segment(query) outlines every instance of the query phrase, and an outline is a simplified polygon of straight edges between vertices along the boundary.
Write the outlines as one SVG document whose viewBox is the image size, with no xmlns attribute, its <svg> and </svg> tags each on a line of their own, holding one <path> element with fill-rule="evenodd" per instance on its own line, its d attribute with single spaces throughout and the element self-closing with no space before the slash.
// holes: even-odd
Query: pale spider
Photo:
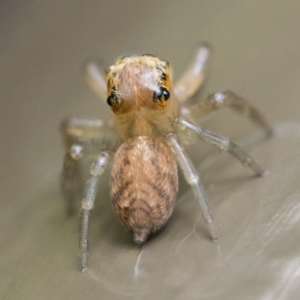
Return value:
<svg viewBox="0 0 300 300">
<path fill-rule="evenodd" d="M 213 241 L 217 241 L 217 233 L 198 174 L 180 142 L 178 133 L 182 132 L 186 135 L 196 137 L 232 155 L 259 176 L 264 175 L 264 170 L 248 155 L 242 149 L 227 138 L 217 135 L 204 129 L 192 120 L 198 120 L 223 107 L 229 107 L 250 119 L 269 134 L 272 128 L 260 113 L 244 99 L 230 91 L 212 94 L 197 104 L 184 105 L 187 99 L 195 93 L 204 81 L 211 52 L 207 45 L 200 45 L 197 50 L 190 65 L 173 87 L 171 77 L 169 63 L 151 55 L 129 56 L 118 59 L 115 64 L 106 70 L 106 82 L 99 67 L 93 62 L 86 64 L 86 72 L 89 82 L 102 98 L 107 97 L 107 103 L 110 107 L 113 126 L 100 120 L 94 121 L 74 118 L 65 123 L 65 135 L 75 141 L 66 155 L 64 163 L 63 186 L 69 197 L 74 195 L 74 180 L 77 160 L 82 157 L 83 149 L 88 143 L 90 131 L 104 133 L 115 131 L 117 135 L 113 139 L 120 139 L 121 145 L 116 151 L 108 150 L 100 151 L 90 169 L 90 178 L 86 184 L 81 205 L 79 243 L 80 268 L 83 272 L 87 270 L 88 227 L 90 210 L 94 207 L 94 202 L 100 177 L 108 163 L 112 160 L 112 167 L 110 185 L 110 195 L 114 209 L 121 222 L 132 232 L 134 241 L 139 244 L 144 243 L 150 234 L 160 230 L 171 215 L 175 205 L 178 186 L 177 162 L 181 168 L 185 178 L 190 185 L 199 203 Z"/>
</svg>

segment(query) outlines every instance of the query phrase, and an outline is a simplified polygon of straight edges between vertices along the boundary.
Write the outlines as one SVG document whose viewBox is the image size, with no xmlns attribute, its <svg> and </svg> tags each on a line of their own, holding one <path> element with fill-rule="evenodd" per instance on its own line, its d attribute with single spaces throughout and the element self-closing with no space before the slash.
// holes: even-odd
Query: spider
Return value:
<svg viewBox="0 0 300 300">
<path fill-rule="evenodd" d="M 197 91 L 204 81 L 212 51 L 208 45 L 202 43 L 197 49 L 190 65 L 173 87 L 169 63 L 152 55 L 132 56 L 122 57 L 106 70 L 106 78 L 95 62 L 86 63 L 86 76 L 91 85 L 101 97 L 105 98 L 111 112 L 112 123 L 96 120 L 96 121 L 74 118 L 67 121 L 64 127 L 65 135 L 74 141 L 64 158 L 63 186 L 69 197 L 74 196 L 74 179 L 76 172 L 76 162 L 83 156 L 84 148 L 88 146 L 91 139 L 90 133 L 108 134 L 113 141 L 122 141 L 116 151 L 105 149 L 98 153 L 90 169 L 90 176 L 85 187 L 80 213 L 79 250 L 80 269 L 83 273 L 87 270 L 89 214 L 94 204 L 100 177 L 109 162 L 112 162 L 110 185 L 110 196 L 116 214 L 122 223 L 132 232 L 134 241 L 139 244 L 143 244 L 151 234 L 161 229 L 170 217 L 175 205 L 178 188 L 177 164 L 179 165 L 186 180 L 190 185 L 195 196 L 198 200 L 212 240 L 217 241 L 217 232 L 207 204 L 207 200 L 197 172 L 180 141 L 179 133 L 203 140 L 221 150 L 226 151 L 252 170 L 258 176 L 264 175 L 264 170 L 247 154 L 238 146 L 227 138 L 208 131 L 195 122 L 221 108 L 228 107 L 249 118 L 267 133 L 271 134 L 271 126 L 257 109 L 232 91 L 228 91 L 211 94 L 205 99 L 193 104 L 188 104 L 188 99 Z M 117 135 L 110 135 L 113 131 Z"/>
</svg>

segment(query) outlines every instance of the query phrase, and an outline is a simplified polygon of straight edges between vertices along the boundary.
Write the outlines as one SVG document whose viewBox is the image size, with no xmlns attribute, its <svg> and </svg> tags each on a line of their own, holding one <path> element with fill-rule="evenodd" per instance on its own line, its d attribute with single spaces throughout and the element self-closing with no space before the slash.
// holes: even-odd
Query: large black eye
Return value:
<svg viewBox="0 0 300 300">
<path fill-rule="evenodd" d="M 111 93 L 110 97 L 109 95 L 107 99 L 107 103 L 109 106 L 113 106 L 113 104 L 117 102 L 118 98 L 118 97 L 115 93 Z"/>
<path fill-rule="evenodd" d="M 154 97 L 160 100 L 168 100 L 170 96 L 170 95 L 169 91 L 166 88 L 160 87 L 154 92 Z"/>
<path fill-rule="evenodd" d="M 112 106 L 112 96 L 110 95 L 107 99 L 107 104 L 110 106 Z"/>
</svg>

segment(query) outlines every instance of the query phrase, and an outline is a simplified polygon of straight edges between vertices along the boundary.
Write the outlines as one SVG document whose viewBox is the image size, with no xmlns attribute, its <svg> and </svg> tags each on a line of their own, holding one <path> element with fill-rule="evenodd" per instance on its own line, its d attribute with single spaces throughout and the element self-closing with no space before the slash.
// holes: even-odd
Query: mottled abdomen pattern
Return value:
<svg viewBox="0 0 300 300">
<path fill-rule="evenodd" d="M 111 174 L 111 184 L 110 194 L 115 211 L 123 224 L 133 232 L 135 242 L 140 243 L 145 242 L 149 234 L 158 230 L 164 225 L 171 215 L 175 204 L 178 187 L 178 178 L 176 161 L 172 152 L 162 139 L 152 138 L 148 136 L 138 136 L 129 139 L 124 142 L 118 150 L 115 156 Z"/>
</svg>

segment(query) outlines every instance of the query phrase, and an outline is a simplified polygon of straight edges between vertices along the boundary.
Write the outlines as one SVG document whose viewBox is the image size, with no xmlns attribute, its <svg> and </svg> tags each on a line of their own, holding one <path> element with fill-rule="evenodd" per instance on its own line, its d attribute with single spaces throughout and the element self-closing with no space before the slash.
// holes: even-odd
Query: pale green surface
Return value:
<svg viewBox="0 0 300 300">
<path fill-rule="evenodd" d="M 223 1 L 1 1 L 0 9 L 0 99 L 3 106 L 1 110 L 1 151 L 0 267 L 0 300 L 51 299 L 266 299 L 299 299 L 300 288 L 299 279 L 300 262 L 299 253 L 300 209 L 299 205 L 300 149 L 300 80 L 300 3 L 296 1 Z M 198 205 L 187 185 L 182 182 L 178 202 L 172 218 L 163 232 L 144 246 L 143 252 L 131 242 L 130 236 L 114 216 L 108 197 L 107 176 L 103 178 L 102 191 L 93 214 L 90 238 L 90 270 L 84 275 L 77 270 L 77 237 L 78 219 L 66 217 L 58 183 L 64 150 L 58 127 L 61 120 L 67 116 L 100 117 L 107 115 L 108 110 L 86 86 L 80 73 L 80 65 L 88 58 L 98 56 L 109 65 L 118 55 L 136 53 L 152 53 L 169 60 L 175 69 L 175 78 L 183 70 L 197 42 L 202 40 L 210 42 L 214 48 L 213 68 L 206 86 L 208 92 L 231 89 L 245 96 L 263 111 L 276 126 L 276 136 L 269 140 L 257 140 L 256 133 L 241 141 L 242 145 L 271 173 L 265 178 L 255 178 L 228 155 L 215 152 L 209 157 L 210 147 L 200 144 L 191 154 L 200 171 L 204 187 L 208 195 L 220 238 L 218 245 L 212 243 L 207 236 Z M 206 123 L 206 127 L 235 138 L 254 132 L 255 128 L 245 120 L 227 111 L 222 111 Z"/>
</svg>

